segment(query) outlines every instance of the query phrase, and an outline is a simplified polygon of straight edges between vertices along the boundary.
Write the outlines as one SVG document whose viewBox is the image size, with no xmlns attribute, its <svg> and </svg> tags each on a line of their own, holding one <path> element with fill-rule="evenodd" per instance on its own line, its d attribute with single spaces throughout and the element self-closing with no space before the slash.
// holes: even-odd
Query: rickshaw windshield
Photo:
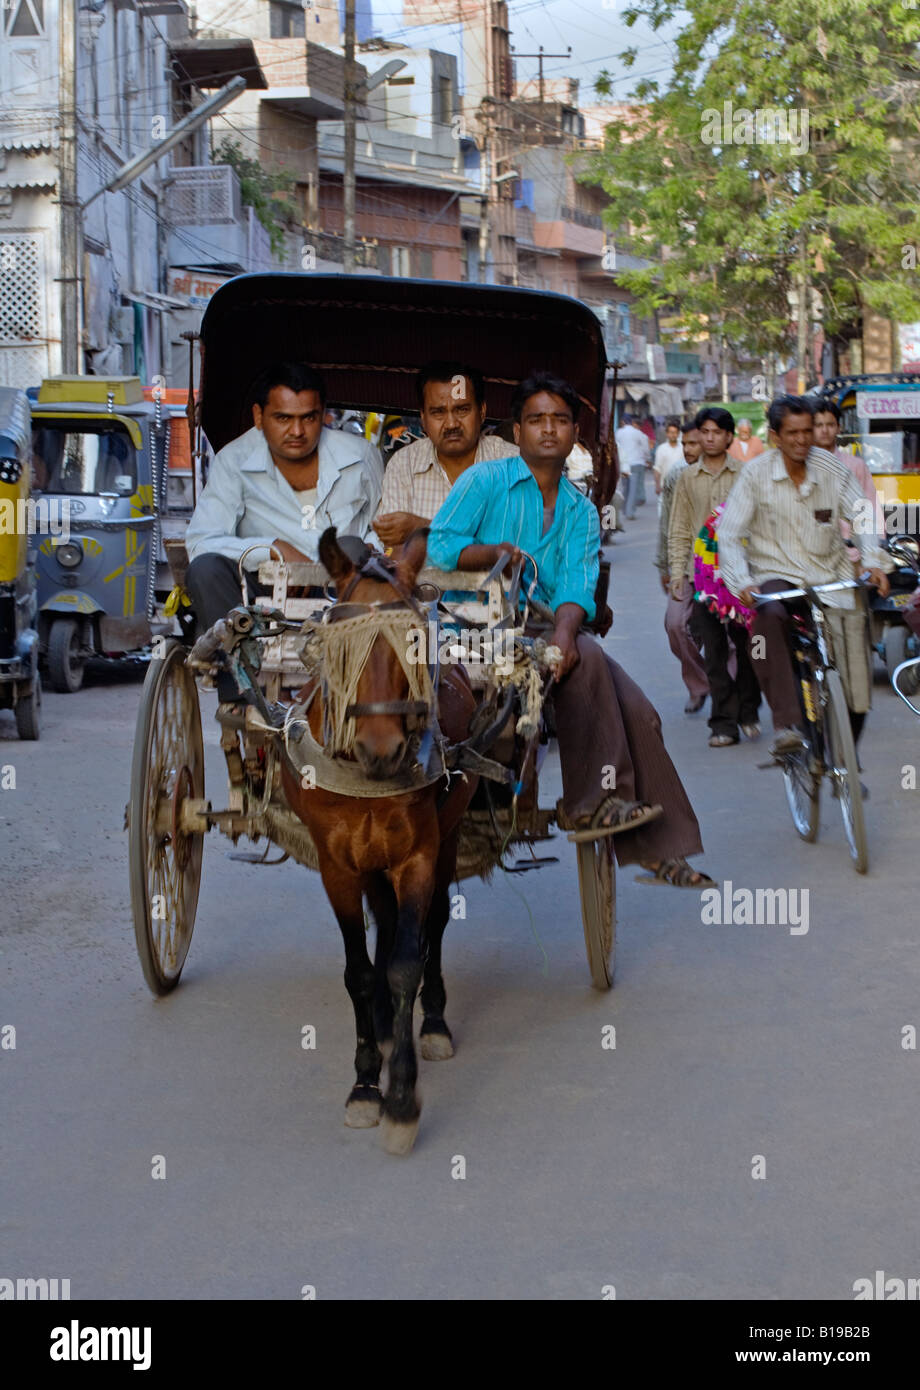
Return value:
<svg viewBox="0 0 920 1390">
<path fill-rule="evenodd" d="M 33 429 L 33 470 L 37 490 L 60 494 L 96 494 L 108 492 L 130 497 L 137 489 L 137 464 L 135 448 L 128 432 L 120 424 L 103 422 L 79 422 L 64 419 L 59 422 L 44 421 Z"/>
<path fill-rule="evenodd" d="M 920 419 L 903 417 L 873 419 L 860 416 L 855 405 L 843 407 L 840 435 L 837 442 L 839 447 L 861 454 L 872 472 L 887 474 L 920 470 Z"/>
</svg>

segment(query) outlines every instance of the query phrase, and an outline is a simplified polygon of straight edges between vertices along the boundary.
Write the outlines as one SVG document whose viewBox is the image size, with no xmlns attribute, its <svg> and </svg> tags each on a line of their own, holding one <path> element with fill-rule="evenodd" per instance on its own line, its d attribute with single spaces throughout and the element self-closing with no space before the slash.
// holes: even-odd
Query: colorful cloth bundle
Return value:
<svg viewBox="0 0 920 1390">
<path fill-rule="evenodd" d="M 746 607 L 727 589 L 719 574 L 717 527 L 724 508 L 724 502 L 707 519 L 694 542 L 694 599 L 702 603 L 723 622 L 735 622 L 750 629 L 754 616 L 754 611 Z"/>
</svg>

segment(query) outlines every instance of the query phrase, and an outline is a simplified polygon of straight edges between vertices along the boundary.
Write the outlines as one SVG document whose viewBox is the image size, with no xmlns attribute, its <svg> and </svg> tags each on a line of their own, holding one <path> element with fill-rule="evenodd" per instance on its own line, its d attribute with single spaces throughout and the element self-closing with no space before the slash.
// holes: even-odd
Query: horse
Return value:
<svg viewBox="0 0 920 1390">
<path fill-rule="evenodd" d="M 390 1153 L 407 1154 L 415 1142 L 420 1117 L 413 1025 L 414 1004 L 421 983 L 422 1026 L 420 1044 L 423 1058 L 437 1060 L 453 1056 L 452 1036 L 444 1017 L 446 995 L 441 968 L 442 937 L 449 917 L 449 888 L 455 873 L 460 823 L 479 782 L 475 775 L 457 774 L 387 795 L 356 796 L 304 785 L 297 769 L 286 759 L 281 772 L 288 804 L 307 827 L 317 849 L 322 882 L 342 933 L 345 949 L 345 984 L 354 1008 L 356 1028 L 355 1081 L 345 1104 L 345 1124 L 359 1129 L 381 1124 L 384 1147 Z M 343 718 L 350 730 L 346 758 L 370 784 L 405 777 L 415 758 L 419 734 L 426 719 L 423 702 L 409 700 L 408 674 L 381 625 L 405 617 L 406 633 L 422 611 L 412 595 L 427 552 L 427 529 L 412 533 L 394 561 L 369 552 L 372 560 L 355 563 L 329 527 L 320 538 L 319 557 L 335 585 L 337 600 L 326 616 L 332 627 L 360 607 L 365 643 L 371 641 L 350 704 L 335 707 L 321 668 L 300 692 L 313 741 L 328 748 L 330 734 L 341 741 Z M 465 739 L 476 704 L 466 673 L 456 665 L 444 668 L 432 696 L 441 733 L 452 744 Z M 377 942 L 373 966 L 368 955 L 363 904 L 365 899 L 377 926 Z M 389 1083 L 385 1097 L 378 1087 L 385 1048 L 389 1051 Z M 349 630 L 343 629 L 339 646 L 348 660 Z"/>
</svg>

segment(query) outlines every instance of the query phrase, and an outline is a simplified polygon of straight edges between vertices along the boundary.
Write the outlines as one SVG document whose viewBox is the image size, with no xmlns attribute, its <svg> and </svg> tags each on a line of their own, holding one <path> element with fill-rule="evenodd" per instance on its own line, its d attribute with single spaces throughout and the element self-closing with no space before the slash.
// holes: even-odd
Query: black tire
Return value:
<svg viewBox="0 0 920 1390">
<path fill-rule="evenodd" d="M 615 864 L 611 837 L 606 836 L 597 840 L 576 843 L 577 861 L 582 917 L 588 961 L 593 988 L 603 991 L 609 990 L 613 984 L 615 959 L 615 919 L 616 915 Z"/>
<path fill-rule="evenodd" d="M 817 839 L 819 823 L 819 798 L 820 780 L 809 768 L 810 751 L 805 750 L 782 757 L 782 769 L 787 802 L 797 834 L 805 841 L 811 843 Z"/>
<path fill-rule="evenodd" d="M 203 833 L 178 830 L 183 800 L 204 798 L 204 755 L 198 694 L 194 679 L 185 663 L 186 649 L 179 640 L 169 639 L 163 656 L 150 662 L 138 712 L 128 809 L 130 884 L 136 943 L 145 979 L 153 994 L 165 995 L 178 984 L 192 937 L 200 883 Z"/>
<path fill-rule="evenodd" d="M 37 670 L 31 682 L 31 689 L 28 694 L 19 698 L 15 707 L 15 718 L 19 739 L 26 741 L 34 741 L 39 739 L 41 727 L 41 682 Z"/>
<path fill-rule="evenodd" d="M 830 668 L 825 675 L 828 697 L 824 712 L 825 724 L 825 756 L 826 770 L 841 808 L 850 854 L 857 872 L 865 873 L 868 867 L 868 848 L 858 763 L 848 710 L 839 673 Z"/>
<path fill-rule="evenodd" d="M 884 657 L 887 673 L 890 680 L 898 666 L 908 659 L 908 644 L 910 635 L 907 628 L 900 624 L 891 624 L 885 629 L 884 638 Z"/>
<path fill-rule="evenodd" d="M 82 686 L 85 662 L 75 654 L 78 643 L 78 623 L 74 618 L 58 618 L 52 622 L 48 644 L 48 670 L 53 689 L 59 693 L 75 693 Z"/>
</svg>

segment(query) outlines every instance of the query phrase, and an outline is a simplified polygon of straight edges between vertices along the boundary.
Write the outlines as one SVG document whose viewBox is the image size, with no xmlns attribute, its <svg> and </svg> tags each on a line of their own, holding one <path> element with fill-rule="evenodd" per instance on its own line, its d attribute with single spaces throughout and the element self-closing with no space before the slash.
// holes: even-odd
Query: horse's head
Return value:
<svg viewBox="0 0 920 1390">
<path fill-rule="evenodd" d="M 393 646 L 381 629 L 374 638 L 358 677 L 352 700 L 339 714 L 355 719 L 354 753 L 367 777 L 378 781 L 396 775 L 406 756 L 410 731 L 423 714 L 417 691 L 410 690 L 410 679 Z M 419 617 L 408 601 L 425 560 L 428 530 L 414 531 L 393 560 L 370 551 L 350 537 L 343 537 L 344 546 L 337 540 L 335 528 L 328 528 L 320 539 L 319 558 L 336 586 L 337 601 L 326 617 L 329 624 L 367 616 L 373 626 L 375 616 L 395 615 L 398 624 L 404 606 L 407 620 Z M 348 642 L 341 644 L 344 667 L 348 661 Z M 380 605 L 397 605 L 385 611 Z"/>
</svg>

